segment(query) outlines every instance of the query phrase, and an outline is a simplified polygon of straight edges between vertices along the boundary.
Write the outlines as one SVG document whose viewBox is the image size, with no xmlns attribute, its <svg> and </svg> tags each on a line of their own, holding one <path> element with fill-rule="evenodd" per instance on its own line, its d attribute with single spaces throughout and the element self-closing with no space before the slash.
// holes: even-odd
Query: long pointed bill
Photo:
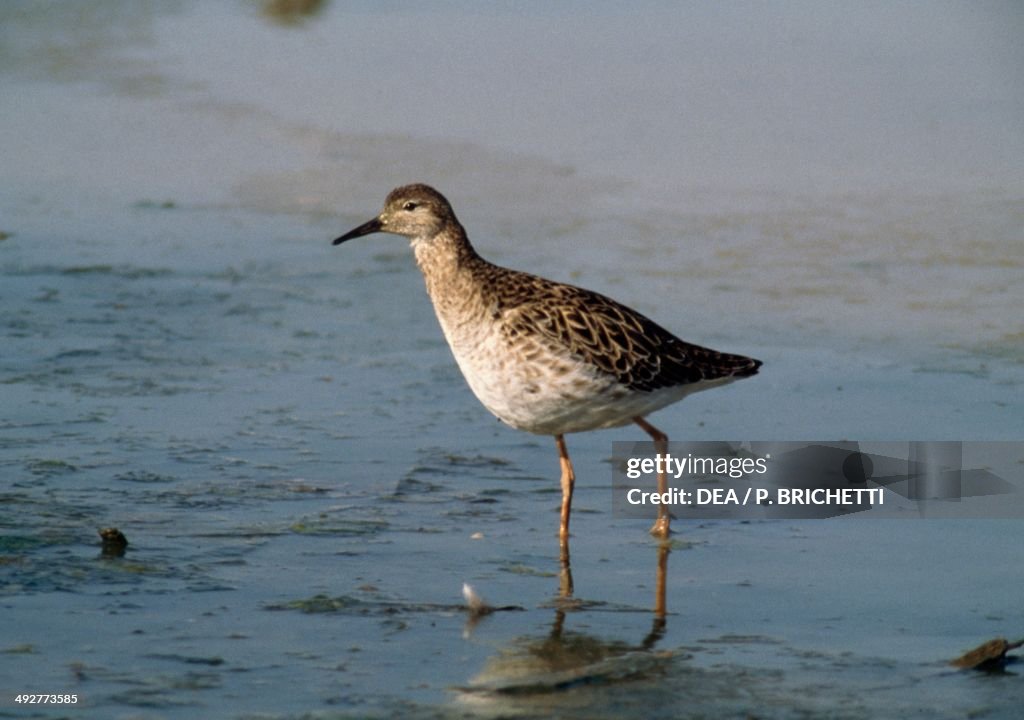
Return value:
<svg viewBox="0 0 1024 720">
<path fill-rule="evenodd" d="M 333 241 L 332 245 L 338 245 L 351 239 L 382 231 L 383 226 L 378 216 L 373 219 L 339 237 Z"/>
</svg>

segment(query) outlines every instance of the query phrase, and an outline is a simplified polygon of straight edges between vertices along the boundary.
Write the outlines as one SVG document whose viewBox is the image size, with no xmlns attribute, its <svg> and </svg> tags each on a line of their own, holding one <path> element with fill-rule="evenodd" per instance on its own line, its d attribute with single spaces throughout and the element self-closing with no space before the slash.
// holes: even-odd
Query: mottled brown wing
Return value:
<svg viewBox="0 0 1024 720">
<path fill-rule="evenodd" d="M 617 378 L 619 382 L 634 390 L 645 391 L 735 376 L 740 377 L 756 374 L 761 362 L 744 356 L 723 353 L 684 342 L 641 314 L 600 294 L 573 286 L 556 283 L 528 274 L 515 273 L 504 276 L 499 309 L 510 333 L 517 335 L 538 336 L 565 348 L 570 352 Z"/>
</svg>

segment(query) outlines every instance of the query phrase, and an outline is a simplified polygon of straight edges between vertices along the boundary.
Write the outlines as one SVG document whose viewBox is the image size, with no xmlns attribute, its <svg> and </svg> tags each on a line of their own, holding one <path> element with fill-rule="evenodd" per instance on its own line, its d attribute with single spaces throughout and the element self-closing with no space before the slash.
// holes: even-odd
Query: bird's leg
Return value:
<svg viewBox="0 0 1024 720">
<path fill-rule="evenodd" d="M 667 448 L 668 436 L 649 423 L 642 416 L 633 418 L 635 423 L 651 436 L 654 442 L 656 451 L 659 455 L 663 456 L 667 454 Z M 666 505 L 659 503 L 658 516 L 650 531 L 653 536 L 666 539 L 670 533 L 670 516 Z M 658 482 L 657 491 L 661 496 L 668 491 L 666 473 L 663 471 L 658 473 Z"/>
<path fill-rule="evenodd" d="M 567 549 L 569 534 L 569 525 L 572 499 L 575 477 L 573 467 L 565 443 L 563 435 L 559 434 L 555 436 L 556 445 L 558 450 L 561 469 L 561 478 L 562 498 L 559 535 L 562 546 Z"/>
<path fill-rule="evenodd" d="M 559 594 L 562 599 L 571 598 L 573 594 L 573 582 L 570 563 L 569 538 L 569 525 L 571 506 L 575 477 L 571 461 L 562 434 L 555 436 L 561 470 L 561 484 L 563 496 L 562 500 L 560 522 L 560 590 Z"/>
</svg>

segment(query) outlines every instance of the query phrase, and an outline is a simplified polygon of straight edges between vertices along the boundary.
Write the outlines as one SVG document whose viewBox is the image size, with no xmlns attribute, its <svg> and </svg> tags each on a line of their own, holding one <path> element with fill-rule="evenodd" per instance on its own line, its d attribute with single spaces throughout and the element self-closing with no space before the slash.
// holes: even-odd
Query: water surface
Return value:
<svg viewBox="0 0 1024 720">
<path fill-rule="evenodd" d="M 642 523 L 611 517 L 610 442 L 644 437 L 630 428 L 568 438 L 579 478 L 573 528 L 573 598 L 564 598 L 555 533 L 559 495 L 553 442 L 503 428 L 476 403 L 450 358 L 404 241 L 380 235 L 332 249 L 330 239 L 374 215 L 392 185 L 428 181 L 448 195 L 481 253 L 492 260 L 605 291 L 689 339 L 765 360 L 760 376 L 667 408 L 653 420 L 674 439 L 1021 440 L 1024 329 L 1021 325 L 1024 138 L 1020 8 L 998 2 L 930 8 L 796 4 L 776 8 L 577 5 L 486 10 L 453 1 L 429 11 L 407 4 L 323 3 L 311 16 L 276 16 L 258 3 L 128 2 L 4 2 L 0 17 L 4 181 L 0 186 L 0 496 L 1 716 L 136 718 L 394 716 L 757 717 L 1015 717 L 1022 698 L 1015 665 L 999 676 L 952 671 L 943 662 L 994 636 L 1022 637 L 1020 520 L 829 521 L 683 524 L 664 559 Z M 25 708 L 6 699 L 13 692 L 78 693 L 79 708 Z M 504 610 L 469 625 L 460 594 L 463 581 Z M 116 525 L 131 543 L 123 556 L 102 554 L 97 530 Z M 660 559 L 665 563 L 667 617 L 653 615 Z"/>
</svg>

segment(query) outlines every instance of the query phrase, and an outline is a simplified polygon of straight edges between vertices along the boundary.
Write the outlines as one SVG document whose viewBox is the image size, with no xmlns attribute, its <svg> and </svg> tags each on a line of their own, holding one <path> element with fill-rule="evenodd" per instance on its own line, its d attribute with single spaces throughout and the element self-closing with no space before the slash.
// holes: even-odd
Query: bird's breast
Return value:
<svg viewBox="0 0 1024 720">
<path fill-rule="evenodd" d="M 542 336 L 510 332 L 503 322 L 500 312 L 483 304 L 476 308 L 457 308 L 435 303 L 435 309 L 446 339 L 468 384 L 482 404 L 503 422 L 517 429 L 535 433 L 552 435 L 622 425 L 631 421 L 632 413 L 623 414 L 622 400 L 630 392 L 611 376 L 585 362 Z"/>
</svg>

